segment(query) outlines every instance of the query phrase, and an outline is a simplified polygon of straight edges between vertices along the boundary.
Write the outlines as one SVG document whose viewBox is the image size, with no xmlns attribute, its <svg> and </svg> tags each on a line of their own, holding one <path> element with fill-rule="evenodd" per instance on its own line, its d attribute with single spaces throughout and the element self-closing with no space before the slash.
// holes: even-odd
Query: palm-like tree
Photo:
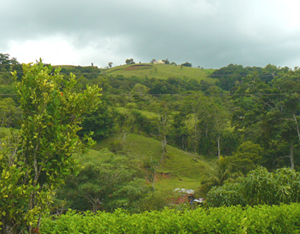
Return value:
<svg viewBox="0 0 300 234">
<path fill-rule="evenodd" d="M 202 180 L 200 188 L 200 194 L 204 196 L 205 196 L 212 187 L 217 186 L 222 186 L 225 182 L 226 181 L 232 181 L 238 176 L 240 176 L 240 173 L 233 173 L 232 170 L 232 165 L 228 157 L 222 157 L 221 155 L 220 159 L 217 159 L 215 164 L 211 167 L 206 169 L 206 170 L 202 178 Z"/>
</svg>

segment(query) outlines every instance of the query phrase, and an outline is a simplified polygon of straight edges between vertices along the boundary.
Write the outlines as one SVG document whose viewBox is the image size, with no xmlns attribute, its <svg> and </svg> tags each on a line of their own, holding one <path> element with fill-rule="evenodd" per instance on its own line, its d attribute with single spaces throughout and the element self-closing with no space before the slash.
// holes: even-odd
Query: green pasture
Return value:
<svg viewBox="0 0 300 234">
<path fill-rule="evenodd" d="M 121 75 L 125 77 L 129 77 L 134 76 L 142 78 L 146 77 L 146 76 L 150 78 L 165 79 L 172 77 L 180 78 L 184 79 L 188 79 L 205 80 L 214 84 L 216 80 L 208 77 L 214 70 L 212 69 L 201 69 L 192 67 L 188 67 L 177 65 L 178 66 L 173 65 L 159 64 L 150 64 L 144 63 L 142 64 L 122 65 L 107 69 L 102 71 L 102 75 L 104 73 L 108 75 Z"/>
<path fill-rule="evenodd" d="M 144 162 L 157 162 L 156 173 L 156 178 L 155 185 L 158 189 L 165 190 L 173 190 L 176 188 L 198 189 L 202 173 L 207 166 L 208 168 L 208 163 L 204 161 L 202 157 L 196 154 L 188 153 L 174 147 L 167 145 L 167 152 L 164 156 L 162 163 L 161 162 L 162 150 L 160 141 L 137 134 L 128 134 L 124 147 L 124 152 L 131 155 Z M 94 150 L 99 150 L 105 148 L 109 148 L 113 142 L 122 142 L 122 134 L 117 134 L 94 145 Z"/>
</svg>

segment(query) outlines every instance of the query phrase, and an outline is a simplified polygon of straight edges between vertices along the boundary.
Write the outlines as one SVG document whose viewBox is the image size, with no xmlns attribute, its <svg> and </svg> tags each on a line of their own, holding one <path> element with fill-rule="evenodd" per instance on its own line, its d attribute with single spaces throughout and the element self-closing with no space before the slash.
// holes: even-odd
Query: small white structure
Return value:
<svg viewBox="0 0 300 234">
<path fill-rule="evenodd" d="M 184 194 L 193 195 L 195 192 L 195 190 L 191 189 L 177 188 L 173 191 L 178 192 L 182 194 Z"/>
<path fill-rule="evenodd" d="M 166 63 L 162 60 L 158 60 L 153 63 L 155 64 L 164 64 Z"/>
</svg>

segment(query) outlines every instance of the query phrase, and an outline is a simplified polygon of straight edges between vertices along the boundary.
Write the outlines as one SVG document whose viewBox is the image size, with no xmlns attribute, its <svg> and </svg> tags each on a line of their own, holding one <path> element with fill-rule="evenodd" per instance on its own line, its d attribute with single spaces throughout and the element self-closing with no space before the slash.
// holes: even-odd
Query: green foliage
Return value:
<svg viewBox="0 0 300 234">
<path fill-rule="evenodd" d="M 78 132 L 79 137 L 84 137 L 84 135 L 88 134 L 91 132 L 93 132 L 92 138 L 98 141 L 104 139 L 108 137 L 115 131 L 116 123 L 116 119 L 118 116 L 118 112 L 115 108 L 110 106 L 108 102 L 109 101 L 103 100 L 103 101 L 100 107 L 94 112 L 86 116 L 84 121 L 83 121 L 81 125 L 82 129 Z"/>
<path fill-rule="evenodd" d="M 55 188 L 60 185 L 65 177 L 72 172 L 76 170 L 76 164 L 72 156 L 72 154 L 81 150 L 84 151 L 86 147 L 77 135 L 85 114 L 93 111 L 97 109 L 100 102 L 99 97 L 101 95 L 99 87 L 87 87 L 83 93 L 77 93 L 73 91 L 76 84 L 75 76 L 71 75 L 68 79 L 64 79 L 59 73 L 59 69 L 52 72 L 51 66 L 47 67 L 40 61 L 36 64 L 23 65 L 23 76 L 21 81 L 17 83 L 17 91 L 19 98 L 20 108 L 22 112 L 21 129 L 17 132 L 17 136 L 11 137 L 7 141 L 2 143 L 2 147 L 0 164 L 1 174 L 11 180 L 11 185 L 3 182 L 3 176 L 0 185 L 0 191 L 10 191 L 9 195 L 10 199 L 6 199 L 6 206 L 0 209 L 5 209 L 5 207 L 14 207 L 18 209 L 1 210 L 2 216 L 2 230 L 12 229 L 19 232 L 25 228 L 31 233 L 33 224 L 39 226 L 39 216 L 47 210 L 47 204 L 51 201 L 50 196 Z M 21 213 L 25 216 L 24 223 L 10 217 L 24 217 L 18 214 Z M 91 139 L 86 136 L 87 146 L 92 143 Z M 15 71 L 13 74 L 17 80 L 17 75 Z M 18 200 L 22 194 L 23 198 Z M 39 215 L 36 218 L 37 210 Z"/>
<path fill-rule="evenodd" d="M 239 171 L 243 173 L 245 175 L 250 171 L 254 169 L 255 169 L 262 157 L 262 152 L 263 150 L 259 144 L 254 144 L 254 143 L 250 141 L 246 141 L 241 144 L 238 148 L 237 152 L 231 157 L 231 161 L 233 165 L 235 171 Z"/>
<path fill-rule="evenodd" d="M 50 233 L 54 234 L 59 233 L 86 233 L 90 234 L 97 233 L 174 233 L 272 233 L 298 233 L 300 229 L 299 221 L 300 217 L 300 204 L 290 204 L 292 205 L 272 206 L 265 205 L 256 207 L 247 207 L 243 210 L 240 206 L 213 208 L 206 209 L 200 208 L 189 210 L 178 211 L 171 209 L 166 209 L 160 212 L 157 211 L 145 212 L 141 214 L 130 214 L 123 210 L 117 210 L 113 213 L 98 212 L 97 215 L 87 211 L 84 215 L 71 211 L 54 218 L 50 217 L 45 217 L 42 223 L 41 232 L 46 234 Z"/>
<path fill-rule="evenodd" d="M 231 206 L 240 205 L 245 206 L 246 202 L 241 192 L 241 185 L 238 183 L 226 183 L 222 186 L 216 186 L 211 189 L 207 195 L 208 200 L 206 204 L 210 207 Z"/>
<path fill-rule="evenodd" d="M 215 164 L 211 167 L 206 168 L 202 177 L 202 179 L 200 189 L 200 193 L 203 197 L 204 196 L 209 192 L 212 187 L 217 186 L 221 186 L 227 181 L 232 181 L 240 174 L 234 173 L 233 173 L 232 169 L 232 165 L 230 161 L 229 157 L 222 157 L 221 155 L 220 159 L 216 160 Z"/>
<path fill-rule="evenodd" d="M 134 60 L 132 58 L 130 59 L 126 59 L 125 63 L 128 65 L 131 64 L 135 64 Z"/>
<path fill-rule="evenodd" d="M 188 62 L 184 62 L 186 63 L 182 63 L 181 66 L 190 67 L 192 67 L 192 64 Z"/>
<path fill-rule="evenodd" d="M 77 210 L 91 210 L 95 212 L 99 210 L 113 211 L 117 208 L 125 208 L 131 211 L 138 211 L 138 203 L 147 191 L 147 186 L 145 186 L 144 173 L 141 169 L 137 160 L 129 156 L 119 155 L 110 152 L 106 150 L 102 150 L 96 154 L 86 154 L 77 157 L 82 167 L 78 175 L 70 175 L 62 188 L 58 190 L 57 197 L 62 200 L 66 199 L 67 203 L 66 206 Z"/>
<path fill-rule="evenodd" d="M 259 205 L 263 204 L 272 205 L 278 205 L 282 203 L 289 204 L 293 202 L 299 202 L 300 197 L 299 193 L 300 185 L 300 173 L 288 168 L 282 168 L 272 172 L 268 172 L 266 168 L 260 167 L 252 171 L 245 177 L 240 179 L 235 183 L 228 183 L 220 187 L 215 188 L 210 191 L 207 196 L 209 205 L 212 206 L 229 205 L 227 206 L 240 204 L 241 205 Z"/>
<path fill-rule="evenodd" d="M 195 189 L 199 186 L 200 177 L 204 170 L 208 165 L 202 158 L 195 154 L 185 152 L 169 145 L 167 145 L 167 153 L 165 159 L 164 164 L 158 164 L 156 168 L 157 180 L 155 180 L 155 188 L 164 191 L 174 190 L 175 188 L 188 186 L 188 188 Z M 126 139 L 126 143 L 124 146 L 124 152 L 136 158 L 144 163 L 142 165 L 152 160 L 153 161 L 160 162 L 161 156 L 161 142 L 155 139 L 135 134 L 129 134 Z M 118 134 L 116 134 L 111 137 L 98 143 L 94 148 L 98 150 L 106 148 L 113 142 L 119 142 L 123 138 Z M 169 175 L 167 179 L 159 175 L 162 173 L 166 173 Z"/>
<path fill-rule="evenodd" d="M 9 97 L 7 98 L 0 99 L 0 126 L 3 127 L 17 127 L 18 125 L 18 120 L 20 120 L 20 112 L 12 98 Z"/>
</svg>

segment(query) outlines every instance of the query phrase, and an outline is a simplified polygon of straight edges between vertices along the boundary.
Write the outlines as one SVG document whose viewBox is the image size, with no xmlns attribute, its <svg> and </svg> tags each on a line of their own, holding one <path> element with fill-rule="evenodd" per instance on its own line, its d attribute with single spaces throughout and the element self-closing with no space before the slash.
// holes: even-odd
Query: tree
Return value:
<svg viewBox="0 0 300 234">
<path fill-rule="evenodd" d="M 85 119 L 81 125 L 82 129 L 78 132 L 79 137 L 84 137 L 85 134 L 90 134 L 88 133 L 93 132 L 92 138 L 95 140 L 102 140 L 106 138 L 112 133 L 113 133 L 116 125 L 116 120 L 118 116 L 118 111 L 114 108 L 109 106 L 109 104 L 107 100 L 103 97 L 101 106 L 94 112 L 86 116 Z"/>
<path fill-rule="evenodd" d="M 269 205 L 273 205 L 288 204 L 294 202 L 299 202 L 300 197 L 299 193 L 300 185 L 299 181 L 300 177 L 300 173 L 290 168 L 284 168 L 278 169 L 273 172 L 268 172 L 266 168 L 262 167 L 259 167 L 249 172 L 246 177 L 240 177 L 235 183 L 229 182 L 220 187 L 216 187 L 211 189 L 207 196 L 208 204 L 211 206 L 219 206 L 224 205 L 228 206 L 235 205 L 251 205 L 251 206 L 264 204 Z"/>
<path fill-rule="evenodd" d="M 158 122 L 159 136 L 162 146 L 162 150 L 161 163 L 163 162 L 164 156 L 167 151 L 167 147 L 166 149 L 167 143 L 167 136 L 169 133 L 171 125 L 170 115 L 170 111 L 168 107 L 166 102 L 162 102 L 159 108 L 158 118 Z"/>
<path fill-rule="evenodd" d="M 245 175 L 250 171 L 256 168 L 257 163 L 258 164 L 262 157 L 261 155 L 263 150 L 259 144 L 254 144 L 253 142 L 249 141 L 245 141 L 239 146 L 237 151 L 231 158 L 232 163 L 234 168 L 236 172 L 240 171 Z"/>
<path fill-rule="evenodd" d="M 111 68 L 113 63 L 111 62 L 108 63 L 109 67 L 110 68 Z"/>
<path fill-rule="evenodd" d="M 128 65 L 133 64 L 135 64 L 134 60 L 133 59 L 133 58 L 129 59 L 126 59 L 125 63 Z"/>
<path fill-rule="evenodd" d="M 255 124 L 257 128 L 257 132 L 261 141 L 262 141 L 267 148 L 271 141 L 284 142 L 288 145 L 289 155 L 278 155 L 275 161 L 284 158 L 290 158 L 290 166 L 293 170 L 295 165 L 294 158 L 294 145 L 300 142 L 300 133 L 299 116 L 300 106 L 299 83 L 299 70 L 291 71 L 284 69 L 282 71 L 274 70 L 274 66 L 267 66 L 268 72 L 273 71 L 272 75 L 273 79 L 267 83 L 261 80 L 258 76 L 258 74 L 250 75 L 242 81 L 245 83 L 236 90 L 236 94 L 245 93 L 253 95 L 252 97 L 240 99 L 236 104 L 239 105 L 238 111 L 239 117 L 235 119 L 237 126 L 250 128 Z M 248 105 L 245 105 L 245 99 L 248 101 Z M 274 159 L 272 162 L 268 162 L 268 164 L 274 163 Z"/>
<path fill-rule="evenodd" d="M 14 100 L 11 98 L 3 98 L 5 99 L 0 99 L 0 127 L 11 127 L 16 123 L 16 119 L 20 116 L 20 114 L 17 107 L 16 106 Z"/>
<path fill-rule="evenodd" d="M 150 98 L 147 96 L 147 92 L 148 93 L 150 89 L 147 87 L 138 83 L 137 82 L 133 88 L 130 93 L 136 101 L 142 100 L 143 101 L 147 100 L 148 99 Z"/>
<path fill-rule="evenodd" d="M 190 67 L 192 67 L 192 64 L 188 62 L 184 62 L 186 63 L 181 64 L 181 66 Z"/>
<path fill-rule="evenodd" d="M 223 157 L 221 156 L 220 158 L 216 160 L 215 164 L 211 167 L 206 169 L 202 179 L 200 189 L 200 193 L 205 196 L 213 186 L 222 186 L 225 182 L 226 181 L 231 181 L 239 175 L 240 174 L 234 173 L 232 171 L 232 165 L 229 157 Z"/>
<path fill-rule="evenodd" d="M 41 215 L 46 211 L 48 204 L 51 200 L 51 195 L 56 188 L 60 185 L 65 177 L 71 173 L 76 171 L 77 166 L 72 155 L 81 151 L 85 151 L 87 146 L 91 146 L 92 142 L 91 137 L 85 136 L 81 141 L 77 134 L 80 129 L 80 125 L 84 119 L 85 114 L 90 113 L 97 109 L 100 103 L 101 89 L 95 86 L 91 87 L 87 86 L 86 90 L 82 93 L 77 93 L 73 91 L 76 84 L 75 76 L 71 74 L 69 78 L 65 79 L 59 73 L 59 68 L 53 72 L 52 66 L 44 66 L 41 60 L 35 64 L 23 64 L 23 70 L 24 74 L 21 81 L 17 85 L 17 92 L 19 96 L 20 109 L 22 110 L 22 121 L 21 128 L 19 132 L 18 140 L 13 146 L 9 140 L 4 146 L 4 150 L 0 152 L 0 167 L 2 175 L 0 182 L 0 191 L 6 191 L 7 195 L 2 193 L 0 200 L 0 213 L 3 232 L 9 230 L 13 233 L 21 232 L 27 229 L 28 233 L 32 233 L 34 224 L 38 228 L 40 224 Z M 10 178 L 15 186 L 15 190 L 5 183 L 2 178 Z M 16 200 L 24 193 L 24 199 Z M 13 73 L 15 79 L 17 74 Z"/>
<path fill-rule="evenodd" d="M 163 60 L 164 63 L 169 65 L 170 63 L 168 59 L 168 58 L 165 60 Z"/>
<path fill-rule="evenodd" d="M 139 166 L 139 162 L 130 156 L 118 155 L 112 153 L 106 150 L 102 150 L 97 155 L 86 154 L 78 156 L 78 159 L 82 167 L 78 175 L 70 175 L 66 181 L 65 185 L 58 191 L 58 198 L 67 201 L 67 206 L 73 209 L 85 211 L 86 210 L 92 210 L 93 212 L 97 212 L 97 210 L 113 211 L 117 208 L 125 208 L 134 211 L 137 207 L 139 201 L 147 190 L 145 184 L 144 173 Z"/>
<path fill-rule="evenodd" d="M 126 142 L 126 139 L 127 135 L 133 131 L 135 122 L 136 121 L 134 117 L 130 113 L 126 112 L 122 113 L 120 113 L 117 118 L 118 127 L 123 136 L 122 135 L 123 140 L 123 144 L 127 143 Z"/>
<path fill-rule="evenodd" d="M 0 71 L 11 71 L 13 67 L 14 68 L 18 67 L 15 65 L 19 65 L 18 61 L 14 57 L 11 59 L 9 59 L 10 54 L 4 54 L 0 53 Z"/>
</svg>

